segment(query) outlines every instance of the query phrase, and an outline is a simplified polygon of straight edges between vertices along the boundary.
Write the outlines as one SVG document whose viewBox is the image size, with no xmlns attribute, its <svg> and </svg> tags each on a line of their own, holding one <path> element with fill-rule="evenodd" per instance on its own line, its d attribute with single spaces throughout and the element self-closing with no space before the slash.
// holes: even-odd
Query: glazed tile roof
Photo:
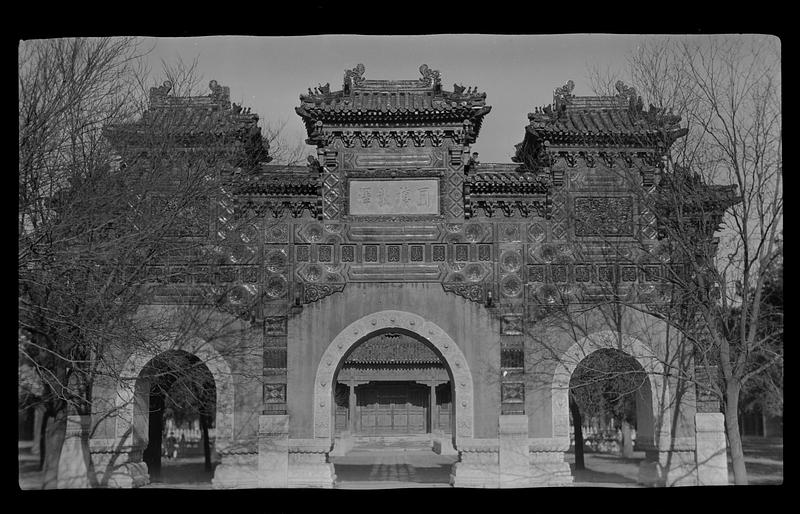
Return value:
<svg viewBox="0 0 800 514">
<path fill-rule="evenodd" d="M 604 145 L 645 146 L 669 145 L 676 139 L 685 135 L 686 129 L 679 128 L 680 117 L 651 105 L 647 111 L 643 109 L 642 101 L 634 89 L 618 82 L 616 86 L 618 94 L 614 96 L 572 96 L 573 82 L 569 80 L 566 85 L 554 90 L 554 99 L 552 104 L 535 110 L 528 115 L 529 120 L 524 141 L 516 146 L 517 151 L 514 160 L 519 163 L 524 161 L 523 153 L 537 150 L 540 143 L 546 141 L 553 146 L 599 146 Z"/>
<path fill-rule="evenodd" d="M 185 144 L 208 144 L 209 136 L 223 143 L 235 140 L 250 143 L 265 162 L 270 160 L 266 155 L 267 147 L 261 140 L 261 133 L 258 125 L 259 115 L 230 102 L 229 88 L 220 85 L 212 80 L 209 85 L 211 93 L 205 96 L 183 97 L 170 96 L 171 84 L 166 81 L 163 86 L 150 89 L 150 98 L 149 109 L 145 111 L 140 119 L 134 122 L 106 127 L 105 132 L 114 142 L 129 144 L 152 144 L 154 137 L 161 141 L 165 134 L 175 137 Z"/>
<path fill-rule="evenodd" d="M 406 335 L 389 333 L 378 336 L 365 342 L 356 348 L 346 359 L 345 365 L 351 364 L 441 364 L 440 360 L 436 353 L 424 344 Z"/>
<path fill-rule="evenodd" d="M 468 177 L 470 185 L 470 193 L 474 195 L 508 195 L 513 196 L 537 194 L 547 194 L 551 183 L 548 175 L 529 172 L 522 172 L 520 164 L 499 164 L 490 163 L 478 165 L 476 172 Z"/>
<path fill-rule="evenodd" d="M 252 195 L 276 197 L 287 196 L 317 196 L 318 186 L 318 180 L 315 174 L 311 173 L 308 166 L 262 165 L 258 174 L 238 178 L 235 183 L 235 193 L 241 195 Z"/>
<path fill-rule="evenodd" d="M 438 71 L 431 70 L 424 64 L 419 68 L 423 78 L 415 80 L 369 80 L 363 78 L 364 66 L 360 64 L 352 70 L 346 70 L 342 90 L 331 92 L 329 83 L 300 97 L 301 105 L 295 109 L 305 122 L 310 135 L 316 121 L 343 123 L 370 121 L 408 121 L 461 120 L 468 119 L 473 121 L 477 133 L 483 116 L 492 109 L 485 104 L 486 94 L 454 84 L 453 92 L 442 89 Z"/>
</svg>

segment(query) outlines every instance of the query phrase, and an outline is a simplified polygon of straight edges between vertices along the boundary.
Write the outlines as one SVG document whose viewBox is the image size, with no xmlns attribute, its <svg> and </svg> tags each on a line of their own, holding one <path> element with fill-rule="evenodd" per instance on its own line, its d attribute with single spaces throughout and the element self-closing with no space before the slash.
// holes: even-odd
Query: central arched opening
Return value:
<svg viewBox="0 0 800 514">
<path fill-rule="evenodd" d="M 449 487 L 453 466 L 458 460 L 457 437 L 472 437 L 473 417 L 472 379 L 467 362 L 457 345 L 441 328 L 417 315 L 401 311 L 383 311 L 365 317 L 351 324 L 332 341 L 322 359 L 317 374 L 315 433 L 319 436 L 330 434 L 332 440 L 331 461 L 335 469 L 337 488 L 406 487 L 411 483 L 434 487 Z"/>
<path fill-rule="evenodd" d="M 373 335 L 354 347 L 344 359 L 336 377 L 334 397 L 335 409 L 334 438 L 351 436 L 356 444 L 384 444 L 430 446 L 432 433 L 451 438 L 453 422 L 452 381 L 446 363 L 436 350 L 409 333 L 391 330 Z"/>
<path fill-rule="evenodd" d="M 181 350 L 168 350 L 150 360 L 143 368 L 137 381 L 136 388 L 142 398 L 138 403 L 143 406 L 145 397 L 147 409 L 138 416 L 147 426 L 141 433 L 147 434 L 142 459 L 147 465 L 151 483 L 197 483 L 210 482 L 213 475 L 213 457 L 217 390 L 214 378 L 210 370 L 196 355 Z"/>
</svg>

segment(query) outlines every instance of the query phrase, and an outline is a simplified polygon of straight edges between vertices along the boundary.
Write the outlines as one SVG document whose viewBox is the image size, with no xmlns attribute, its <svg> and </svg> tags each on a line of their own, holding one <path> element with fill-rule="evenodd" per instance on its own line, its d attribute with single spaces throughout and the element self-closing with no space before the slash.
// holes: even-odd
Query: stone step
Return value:
<svg viewBox="0 0 800 514">
<path fill-rule="evenodd" d="M 379 450 L 384 449 L 396 451 L 397 450 L 424 450 L 432 448 L 432 443 L 430 435 L 412 436 L 357 436 L 352 438 L 352 450 Z"/>
</svg>

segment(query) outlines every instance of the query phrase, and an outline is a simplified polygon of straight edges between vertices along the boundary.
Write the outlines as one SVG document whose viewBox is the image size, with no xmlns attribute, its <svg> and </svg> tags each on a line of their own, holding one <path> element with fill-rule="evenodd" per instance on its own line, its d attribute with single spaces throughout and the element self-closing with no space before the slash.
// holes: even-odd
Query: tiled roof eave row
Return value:
<svg viewBox="0 0 800 514">
<path fill-rule="evenodd" d="M 390 366 L 394 365 L 417 366 L 425 365 L 428 366 L 441 366 L 441 362 L 438 360 L 347 360 L 344 366 L 353 365 L 369 365 Z"/>
<path fill-rule="evenodd" d="M 333 111 L 335 110 L 314 109 L 296 108 L 296 112 L 303 117 L 322 121 L 335 119 L 360 120 L 372 121 L 378 119 L 387 119 L 394 120 L 398 119 L 441 118 L 452 118 L 460 121 L 466 118 L 471 119 L 483 116 L 489 112 L 491 108 L 487 106 L 479 109 L 463 108 L 448 110 L 437 110 L 433 109 L 397 111 L 387 110 L 369 110 L 365 111 L 349 110 Z"/>
<path fill-rule="evenodd" d="M 549 142 L 550 146 L 588 145 L 597 146 L 625 146 L 654 145 L 659 143 L 670 144 L 679 137 L 680 131 L 668 132 L 653 130 L 634 132 L 586 132 L 582 133 L 576 132 L 550 131 L 528 127 L 527 133 L 532 139 Z"/>
</svg>

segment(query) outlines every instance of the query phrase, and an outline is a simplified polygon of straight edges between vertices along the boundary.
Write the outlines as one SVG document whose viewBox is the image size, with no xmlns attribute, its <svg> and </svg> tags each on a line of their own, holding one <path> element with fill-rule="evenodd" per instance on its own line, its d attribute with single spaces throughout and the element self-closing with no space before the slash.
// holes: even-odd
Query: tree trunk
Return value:
<svg viewBox="0 0 800 514">
<path fill-rule="evenodd" d="M 623 418 L 621 432 L 622 430 L 622 456 L 625 458 L 632 458 L 633 456 L 632 428 L 630 423 L 625 419 Z"/>
<path fill-rule="evenodd" d="M 151 394 L 149 402 L 150 413 L 148 419 L 148 444 L 143 453 L 143 461 L 147 464 L 149 473 L 152 481 L 156 481 L 160 480 L 161 470 L 162 441 L 163 423 L 163 396 L 160 394 Z"/>
<path fill-rule="evenodd" d="M 49 416 L 46 423 L 45 440 L 45 447 L 42 472 L 43 479 L 42 486 L 43 489 L 56 489 L 58 486 L 58 470 L 61 451 L 66 435 L 67 406 L 65 404 L 62 408 L 57 409 L 54 416 Z"/>
<path fill-rule="evenodd" d="M 200 424 L 202 432 L 202 438 L 203 442 L 204 454 L 205 470 L 211 472 L 212 468 L 210 446 L 209 440 L 208 429 L 208 424 L 206 420 L 206 416 L 202 413 L 200 416 Z"/>
<path fill-rule="evenodd" d="M 726 428 L 731 454 L 735 485 L 747 485 L 748 481 L 747 476 L 738 419 L 739 386 L 736 384 L 732 384 L 727 387 L 726 392 L 725 418 Z"/>
<path fill-rule="evenodd" d="M 585 470 L 584 453 L 584 443 L 582 431 L 582 419 L 579 408 L 572 395 L 570 393 L 569 398 L 569 407 L 572 415 L 575 439 L 575 470 Z"/>
<path fill-rule="evenodd" d="M 41 422 L 38 428 L 39 434 L 38 439 L 38 447 L 39 465 L 38 467 L 39 471 L 43 471 L 45 462 L 47 443 L 47 435 L 46 431 L 49 424 L 48 415 L 46 409 L 43 409 L 41 415 Z"/>
</svg>

